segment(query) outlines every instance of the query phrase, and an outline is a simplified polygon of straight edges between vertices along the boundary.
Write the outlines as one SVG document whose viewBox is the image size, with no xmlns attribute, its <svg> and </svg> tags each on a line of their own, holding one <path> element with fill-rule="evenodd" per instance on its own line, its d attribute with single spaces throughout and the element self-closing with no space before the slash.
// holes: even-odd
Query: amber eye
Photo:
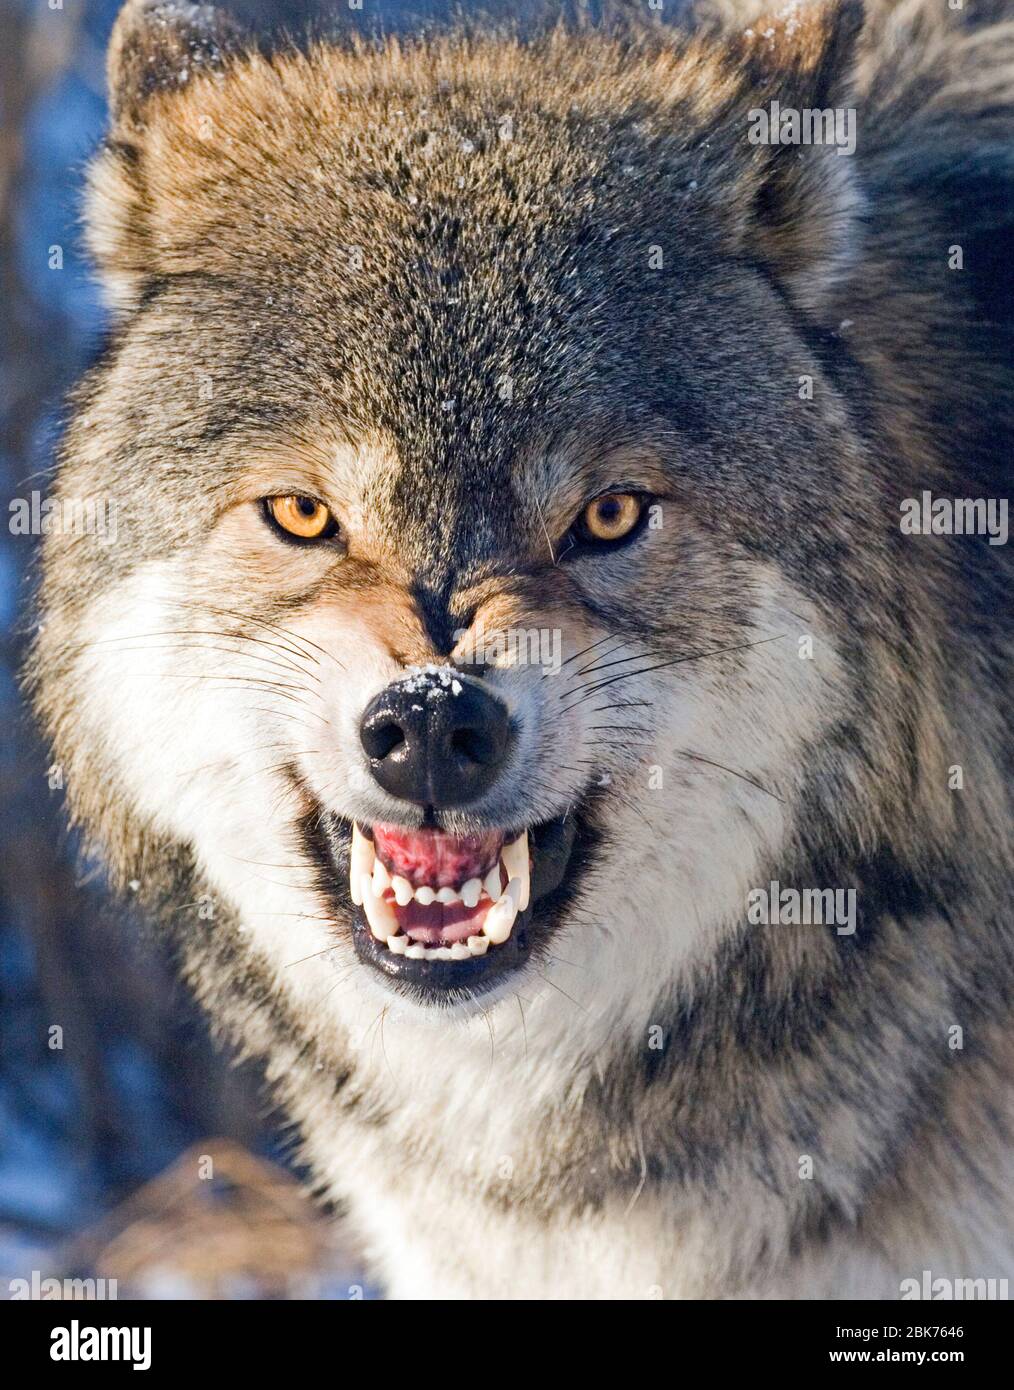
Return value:
<svg viewBox="0 0 1014 1390">
<path fill-rule="evenodd" d="M 644 509 L 644 498 L 634 493 L 609 493 L 595 499 L 587 505 L 580 518 L 579 529 L 585 539 L 605 543 L 619 541 L 631 533 L 640 520 Z"/>
<path fill-rule="evenodd" d="M 266 511 L 271 521 L 284 532 L 300 540 L 316 540 L 328 538 L 336 532 L 337 524 L 327 506 L 321 502 L 310 497 L 298 495 L 286 495 L 266 499 L 265 504 Z"/>
</svg>

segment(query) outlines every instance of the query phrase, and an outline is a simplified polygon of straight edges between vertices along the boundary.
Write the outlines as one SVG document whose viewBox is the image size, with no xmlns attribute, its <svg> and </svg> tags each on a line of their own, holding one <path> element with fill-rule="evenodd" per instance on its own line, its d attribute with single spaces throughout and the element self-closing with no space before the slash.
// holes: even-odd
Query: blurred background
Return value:
<svg viewBox="0 0 1014 1390">
<path fill-rule="evenodd" d="M 26 605 L 37 537 L 10 534 L 8 502 L 46 489 L 67 390 L 96 353 L 106 326 L 96 287 L 83 253 L 78 213 L 83 167 L 103 135 L 105 120 L 104 53 L 120 0 L 0 0 L 0 482 L 8 524 L 0 527 L 0 1010 L 0 1298 L 11 1297 L 15 1279 L 33 1280 L 35 1297 L 64 1287 L 40 1282 L 71 1277 L 117 1279 L 119 1296 L 244 1297 L 370 1297 L 339 1222 L 328 1222 L 302 1195 L 283 1126 L 264 1101 L 255 1073 L 232 1068 L 210 1043 L 205 1027 L 139 922 L 105 899 L 100 871 L 82 863 L 62 821 L 62 794 L 19 697 L 16 679 L 27 628 Z M 228 7 L 266 35 L 347 26 L 416 29 L 452 10 L 441 0 L 336 0 L 242 0 Z M 596 0 L 539 6 L 552 15 L 576 9 L 595 19 Z M 517 19 L 524 5 L 486 1 L 485 6 Z"/>
</svg>

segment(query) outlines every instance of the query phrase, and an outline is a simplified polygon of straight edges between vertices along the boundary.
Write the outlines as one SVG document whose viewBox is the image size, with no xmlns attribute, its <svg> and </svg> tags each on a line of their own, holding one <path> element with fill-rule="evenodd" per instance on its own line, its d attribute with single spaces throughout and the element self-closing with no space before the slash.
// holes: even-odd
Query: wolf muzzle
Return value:
<svg viewBox="0 0 1014 1390">
<path fill-rule="evenodd" d="M 477 680 L 446 667 L 423 670 L 385 688 L 369 704 L 361 720 L 360 736 L 373 777 L 384 790 L 396 798 L 439 810 L 474 802 L 491 788 L 500 772 L 515 736 L 507 707 Z"/>
</svg>

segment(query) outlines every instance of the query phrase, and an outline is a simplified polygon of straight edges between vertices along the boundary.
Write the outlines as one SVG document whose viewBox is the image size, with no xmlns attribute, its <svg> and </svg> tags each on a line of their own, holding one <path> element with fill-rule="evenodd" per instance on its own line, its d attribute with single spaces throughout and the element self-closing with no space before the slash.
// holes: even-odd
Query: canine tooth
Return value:
<svg viewBox="0 0 1014 1390">
<path fill-rule="evenodd" d="M 521 885 L 521 891 L 518 910 L 523 911 L 528 908 L 530 893 L 530 864 L 528 838 L 528 832 L 524 831 L 513 843 L 504 846 L 501 857 L 509 879 L 519 878 Z"/>
<path fill-rule="evenodd" d="M 508 938 L 513 924 L 513 915 L 508 911 L 499 911 L 495 905 L 489 912 L 483 926 L 483 933 L 490 942 L 495 945 L 503 944 Z"/>
<path fill-rule="evenodd" d="M 480 956 L 485 954 L 488 949 L 489 941 L 484 935 L 474 935 L 469 937 L 467 943 L 469 954 L 473 956 Z"/>
<path fill-rule="evenodd" d="M 396 954 L 405 955 L 409 941 L 407 937 L 401 934 L 390 936 L 387 944 L 389 949 Z"/>
<path fill-rule="evenodd" d="M 494 944 L 502 944 L 509 936 L 518 911 L 521 889 L 520 879 L 512 878 L 503 894 L 488 912 L 483 924 L 483 934 Z"/>
<path fill-rule="evenodd" d="M 408 946 L 405 952 L 406 957 L 410 959 L 420 960 L 425 958 L 426 954 L 426 949 L 421 945 L 417 943 Z"/>
<path fill-rule="evenodd" d="M 391 879 L 391 886 L 394 891 L 396 901 L 399 906 L 405 906 L 413 900 L 414 891 L 412 886 L 406 878 L 396 875 Z"/>
<path fill-rule="evenodd" d="M 483 885 L 488 896 L 494 900 L 494 903 L 498 900 L 502 892 L 501 883 L 500 867 L 499 862 L 489 872 L 485 878 Z"/>
<path fill-rule="evenodd" d="M 436 895 L 436 901 L 442 904 L 448 904 L 457 903 L 460 899 L 458 894 L 452 887 L 446 886 L 440 889 Z"/>
<path fill-rule="evenodd" d="M 391 883 L 391 876 L 388 870 L 379 857 L 377 857 L 374 864 L 372 880 L 372 889 L 375 896 L 380 898 Z"/>
<path fill-rule="evenodd" d="M 430 905 L 436 900 L 436 893 L 434 889 L 426 884 L 416 889 L 414 895 L 416 901 L 423 905 Z"/>
<path fill-rule="evenodd" d="M 363 909 L 373 935 L 376 939 L 385 942 L 398 932 L 399 924 L 393 908 L 387 901 L 377 897 L 371 892 L 364 895 Z"/>
<path fill-rule="evenodd" d="M 468 959 L 471 953 L 468 946 L 465 942 L 456 942 L 450 948 L 450 955 L 453 960 L 461 960 Z"/>
<path fill-rule="evenodd" d="M 477 906 L 483 889 L 482 879 L 472 878 L 461 887 L 461 899 L 466 907 L 473 908 Z"/>
<path fill-rule="evenodd" d="M 358 906 L 363 904 L 365 883 L 373 868 L 375 853 L 373 844 L 362 834 L 357 825 L 353 822 L 350 852 L 350 893 L 354 904 Z"/>
</svg>

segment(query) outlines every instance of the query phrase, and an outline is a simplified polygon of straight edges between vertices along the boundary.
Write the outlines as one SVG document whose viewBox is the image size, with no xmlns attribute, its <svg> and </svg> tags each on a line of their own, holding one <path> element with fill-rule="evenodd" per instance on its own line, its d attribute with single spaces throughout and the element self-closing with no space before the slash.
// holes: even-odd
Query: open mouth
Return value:
<svg viewBox="0 0 1014 1390">
<path fill-rule="evenodd" d="M 330 863 L 339 873 L 346 869 L 349 894 L 356 908 L 351 935 L 359 958 L 419 999 L 437 1003 L 486 992 L 526 962 L 552 932 L 556 915 L 571 886 L 567 872 L 579 826 L 572 815 L 517 831 L 491 830 L 459 836 L 434 828 L 409 828 L 387 824 L 332 824 L 329 831 Z"/>
<path fill-rule="evenodd" d="M 389 951 L 413 960 L 465 961 L 507 942 L 520 912 L 529 906 L 531 885 L 529 839 L 527 830 L 508 842 L 499 831 L 457 838 L 437 829 L 410 830 L 377 824 L 368 838 L 357 825 L 353 825 L 350 861 L 350 891 L 353 902 L 363 909 L 372 937 Z"/>
</svg>

